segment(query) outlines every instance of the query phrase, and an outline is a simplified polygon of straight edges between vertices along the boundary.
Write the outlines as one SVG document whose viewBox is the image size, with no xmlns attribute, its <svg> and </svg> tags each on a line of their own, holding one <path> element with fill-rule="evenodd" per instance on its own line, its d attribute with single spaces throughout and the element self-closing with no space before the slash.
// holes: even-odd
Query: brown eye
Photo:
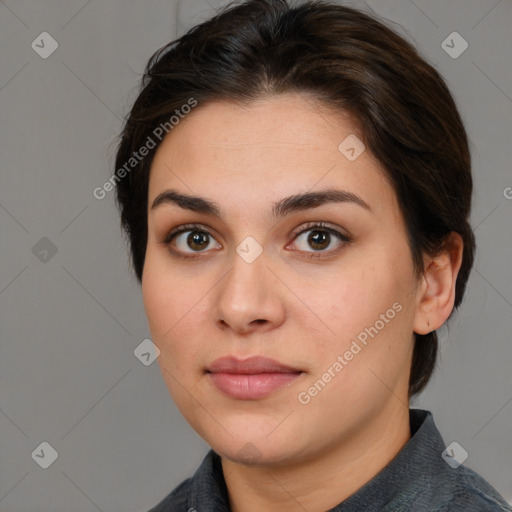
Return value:
<svg viewBox="0 0 512 512">
<path fill-rule="evenodd" d="M 325 231 L 319 230 L 312 230 L 307 238 L 308 243 L 316 250 L 321 250 L 327 248 L 329 244 L 330 240 L 331 234 Z M 327 240 L 327 245 L 326 243 Z"/>
<path fill-rule="evenodd" d="M 203 250 L 207 247 L 208 243 L 207 237 L 209 236 L 207 233 L 198 231 L 193 231 L 186 237 L 186 242 L 187 246 L 193 249 L 198 250 Z"/>
<path fill-rule="evenodd" d="M 336 251 L 351 240 L 346 236 L 334 229 L 326 226 L 322 223 L 313 223 L 307 226 L 307 229 L 303 229 L 297 233 L 294 241 L 295 245 L 298 241 L 298 250 L 304 252 L 309 257 L 321 257 Z M 339 242 L 334 248 L 329 249 L 333 241 Z"/>
<path fill-rule="evenodd" d="M 299 243 L 298 252 L 302 252 L 308 257 L 312 258 L 327 257 L 351 241 L 351 239 L 333 228 L 326 226 L 325 224 L 316 222 L 317 223 L 311 223 L 294 235 L 294 244 Z M 172 253 L 179 257 L 191 259 L 202 255 L 202 253 L 207 253 L 209 249 L 216 247 L 210 245 L 216 240 L 209 231 L 200 225 L 192 224 L 181 226 L 171 231 L 164 241 L 164 245 L 169 246 Z M 331 247 L 336 240 L 338 242 L 334 248 Z M 223 248 L 218 243 L 216 248 Z M 189 233 L 186 237 L 180 236 Z"/>
<path fill-rule="evenodd" d="M 194 257 L 195 253 L 201 253 L 206 251 L 214 239 L 211 233 L 200 226 L 196 225 L 184 225 L 172 231 L 167 237 L 164 242 L 165 245 L 170 245 L 173 253 L 185 257 Z M 188 233 L 187 237 L 180 236 Z"/>
</svg>

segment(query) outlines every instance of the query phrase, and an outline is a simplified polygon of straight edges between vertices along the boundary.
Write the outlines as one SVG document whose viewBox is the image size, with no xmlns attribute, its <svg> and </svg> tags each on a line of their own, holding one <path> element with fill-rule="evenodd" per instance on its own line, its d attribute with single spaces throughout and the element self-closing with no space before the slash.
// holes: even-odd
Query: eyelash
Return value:
<svg viewBox="0 0 512 512">
<path fill-rule="evenodd" d="M 330 255 L 338 251 L 345 245 L 351 242 L 352 240 L 335 229 L 328 226 L 322 222 L 311 222 L 304 225 L 292 233 L 293 241 L 299 236 L 306 232 L 315 230 L 325 231 L 336 237 L 342 243 L 340 247 L 327 251 L 321 251 L 316 252 L 302 251 L 306 253 L 306 257 L 312 259 L 325 257 L 326 254 Z M 213 234 L 206 228 L 199 224 L 185 224 L 171 231 L 162 243 L 166 246 L 170 245 L 173 239 L 180 234 L 190 231 L 196 231 L 204 233 L 213 238 Z M 192 255 L 185 255 L 185 253 L 171 249 L 172 253 L 178 257 L 190 260 L 202 257 L 206 251 L 199 251 Z"/>
</svg>

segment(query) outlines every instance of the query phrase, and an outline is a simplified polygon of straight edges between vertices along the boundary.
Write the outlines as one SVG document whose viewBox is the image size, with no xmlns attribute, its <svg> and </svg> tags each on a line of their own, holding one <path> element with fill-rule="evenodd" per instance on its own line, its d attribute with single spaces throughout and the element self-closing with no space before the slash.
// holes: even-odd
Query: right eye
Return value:
<svg viewBox="0 0 512 512">
<path fill-rule="evenodd" d="M 212 234 L 206 229 L 203 226 L 195 224 L 187 224 L 179 227 L 171 231 L 166 238 L 164 244 L 170 246 L 170 250 L 178 256 L 186 258 L 195 258 L 194 253 L 203 253 L 208 249 L 212 240 L 209 240 L 210 236 L 214 240 Z M 172 247 L 173 241 L 178 250 Z M 185 233 L 189 233 L 186 237 L 182 237 Z M 186 254 L 193 254 L 190 256 L 184 255 Z M 192 251 L 186 250 L 188 249 L 192 249 Z"/>
</svg>

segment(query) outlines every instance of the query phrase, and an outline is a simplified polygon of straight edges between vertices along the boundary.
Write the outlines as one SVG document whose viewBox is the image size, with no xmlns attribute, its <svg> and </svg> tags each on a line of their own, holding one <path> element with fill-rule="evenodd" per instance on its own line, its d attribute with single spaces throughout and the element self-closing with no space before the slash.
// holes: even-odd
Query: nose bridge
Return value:
<svg viewBox="0 0 512 512">
<path fill-rule="evenodd" d="M 251 302 L 261 301 L 263 297 L 262 293 L 266 279 L 265 274 L 270 271 L 267 269 L 268 259 L 264 253 L 263 248 L 253 237 L 247 237 L 237 246 L 229 264 L 231 269 L 227 275 L 222 286 L 223 295 L 230 296 L 241 305 L 243 303 L 249 306 Z"/>
<path fill-rule="evenodd" d="M 217 320 L 222 320 L 234 329 L 247 330 L 252 322 L 265 320 L 275 322 L 282 309 L 283 304 L 279 305 L 279 291 L 274 288 L 272 272 L 267 267 L 269 260 L 261 245 L 252 237 L 247 237 L 237 247 L 230 260 L 230 269 L 220 283 L 216 296 L 216 310 Z"/>
</svg>

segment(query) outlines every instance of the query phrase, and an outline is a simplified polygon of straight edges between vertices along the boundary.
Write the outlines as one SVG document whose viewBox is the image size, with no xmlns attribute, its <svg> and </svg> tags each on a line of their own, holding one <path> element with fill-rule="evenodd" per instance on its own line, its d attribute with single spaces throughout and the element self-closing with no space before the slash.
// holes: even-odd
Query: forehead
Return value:
<svg viewBox="0 0 512 512">
<path fill-rule="evenodd" d="M 274 156 L 281 150 L 281 163 L 286 160 L 295 161 L 294 155 L 298 153 L 308 154 L 312 151 L 337 151 L 338 146 L 345 136 L 358 131 L 355 121 L 347 114 L 334 111 L 308 95 L 296 93 L 272 96 L 254 101 L 247 105 L 241 105 L 226 101 L 217 101 L 199 105 L 176 125 L 160 145 L 159 151 L 168 148 L 175 154 L 193 159 L 222 158 L 249 155 L 253 156 L 254 152 L 260 152 L 263 159 L 270 150 Z"/>
<path fill-rule="evenodd" d="M 342 188 L 360 196 L 378 212 L 389 210 L 397 216 L 396 198 L 379 163 L 366 148 L 355 160 L 350 161 L 340 148 L 343 141 L 357 142 L 362 139 L 358 126 L 350 116 L 333 110 L 304 94 L 285 94 L 259 100 L 244 106 L 225 101 L 199 105 L 176 125 L 160 144 L 151 167 L 149 189 L 149 205 L 164 189 L 171 188 L 187 193 L 208 197 L 221 204 L 227 202 L 248 210 L 253 199 L 262 207 L 290 194 L 328 187 Z"/>
</svg>

